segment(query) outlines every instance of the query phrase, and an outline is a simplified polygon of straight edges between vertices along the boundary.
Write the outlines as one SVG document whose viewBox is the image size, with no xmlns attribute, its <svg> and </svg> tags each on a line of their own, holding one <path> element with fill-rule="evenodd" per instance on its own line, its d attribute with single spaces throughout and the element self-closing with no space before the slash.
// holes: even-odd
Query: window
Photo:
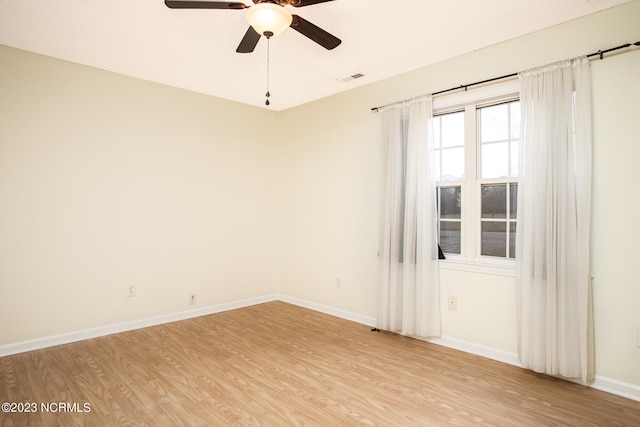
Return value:
<svg viewBox="0 0 640 427">
<path fill-rule="evenodd" d="M 473 99 L 471 94 L 464 94 L 464 101 L 439 108 L 435 104 L 434 129 L 434 168 L 437 182 L 438 228 L 440 246 L 449 259 L 486 262 L 508 262 L 515 257 L 515 241 L 517 201 L 518 158 L 520 111 L 517 93 L 511 92 L 497 96 L 478 96 Z"/>
<path fill-rule="evenodd" d="M 438 225 L 439 241 L 441 248 L 445 254 L 461 254 L 462 214 L 462 185 L 465 175 L 465 139 L 464 112 L 454 112 L 434 117 L 434 156 L 436 180 L 439 184 L 437 193 L 438 205 Z"/>
<path fill-rule="evenodd" d="M 518 150 L 520 128 L 520 107 L 518 100 L 477 108 L 478 121 L 478 138 L 480 158 L 480 202 L 481 208 L 480 223 L 480 255 L 507 258 L 515 258 L 515 243 L 517 196 Z"/>
</svg>

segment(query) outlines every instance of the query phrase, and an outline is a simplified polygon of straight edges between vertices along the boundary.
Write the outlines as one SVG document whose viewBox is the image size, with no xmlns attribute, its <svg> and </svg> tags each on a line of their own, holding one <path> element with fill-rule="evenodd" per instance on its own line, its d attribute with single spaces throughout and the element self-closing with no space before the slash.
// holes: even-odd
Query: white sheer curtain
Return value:
<svg viewBox="0 0 640 427">
<path fill-rule="evenodd" d="M 519 75 L 522 117 L 521 132 L 520 169 L 521 173 L 518 190 L 517 263 L 519 354 L 522 365 L 538 372 L 569 377 L 579 377 L 585 382 L 594 377 L 594 364 L 590 288 L 591 142 L 591 86 L 589 62 L 586 56 L 526 71 Z"/>
<path fill-rule="evenodd" d="M 432 142 L 432 100 L 430 95 L 379 109 L 382 120 L 382 134 L 384 147 L 382 168 L 383 172 L 380 241 L 380 271 L 378 328 L 412 336 L 426 337 L 440 335 L 440 304 L 439 299 L 436 200 L 430 149 Z"/>
</svg>

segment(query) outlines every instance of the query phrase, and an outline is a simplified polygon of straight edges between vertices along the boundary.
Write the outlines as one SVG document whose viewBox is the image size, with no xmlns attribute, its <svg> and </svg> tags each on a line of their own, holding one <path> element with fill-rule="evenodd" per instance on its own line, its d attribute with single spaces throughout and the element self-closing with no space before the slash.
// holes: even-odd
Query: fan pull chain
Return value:
<svg viewBox="0 0 640 427">
<path fill-rule="evenodd" d="M 267 90 L 265 95 L 266 97 L 265 105 L 269 106 L 270 105 L 269 96 L 270 98 L 269 83 L 269 75 L 270 63 L 269 65 L 270 57 L 270 39 L 273 34 L 272 32 L 265 32 L 264 35 L 266 36 L 267 40 L 267 65 L 266 80 L 266 84 Z"/>
</svg>

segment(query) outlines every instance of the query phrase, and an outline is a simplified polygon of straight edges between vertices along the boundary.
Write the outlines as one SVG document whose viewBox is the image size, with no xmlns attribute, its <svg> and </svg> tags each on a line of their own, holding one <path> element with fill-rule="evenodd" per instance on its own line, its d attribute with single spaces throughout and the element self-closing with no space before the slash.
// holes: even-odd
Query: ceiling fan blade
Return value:
<svg viewBox="0 0 640 427">
<path fill-rule="evenodd" d="M 206 1 L 189 1 L 169 0 L 165 0 L 165 5 L 170 8 L 175 9 L 243 9 L 248 7 L 244 3 L 238 2 L 228 2 Z"/>
<path fill-rule="evenodd" d="M 341 44 L 341 40 L 306 20 L 296 15 L 292 15 L 293 20 L 290 27 L 329 50 L 333 49 Z"/>
<path fill-rule="evenodd" d="M 237 53 L 249 53 L 253 52 L 261 36 L 256 30 L 252 27 L 250 25 L 248 29 L 236 50 Z"/>
<path fill-rule="evenodd" d="M 334 1 L 332 0 L 289 0 L 289 4 L 294 7 L 302 7 L 320 3 L 328 2 L 329 1 Z"/>
</svg>

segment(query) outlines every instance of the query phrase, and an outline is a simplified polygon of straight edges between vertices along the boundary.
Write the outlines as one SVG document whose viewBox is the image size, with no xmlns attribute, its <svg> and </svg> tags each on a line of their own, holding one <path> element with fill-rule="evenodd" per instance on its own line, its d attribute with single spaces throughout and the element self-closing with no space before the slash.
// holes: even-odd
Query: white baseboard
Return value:
<svg viewBox="0 0 640 427">
<path fill-rule="evenodd" d="M 376 318 L 366 316 L 340 309 L 316 303 L 287 295 L 279 294 L 278 299 L 281 301 L 330 315 L 362 324 L 372 327 L 376 327 Z"/>
<path fill-rule="evenodd" d="M 519 367 L 522 367 L 516 353 L 509 352 L 502 350 L 457 339 L 451 337 L 443 336 L 439 338 L 427 338 L 425 341 L 446 347 L 461 351 L 483 357 L 505 363 Z"/>
<path fill-rule="evenodd" d="M 79 341 L 158 325 L 187 319 L 255 305 L 276 300 L 278 299 L 277 294 L 263 296 L 189 310 L 136 320 L 98 327 L 29 340 L 0 346 L 0 357 L 11 355 Z"/>
<path fill-rule="evenodd" d="M 372 327 L 377 326 L 376 318 L 355 313 L 291 296 L 280 294 L 272 294 L 259 297 L 252 298 L 153 317 L 67 333 L 14 343 L 0 346 L 0 357 L 16 354 L 108 335 L 187 319 L 231 310 L 277 300 L 281 301 Z M 517 354 L 449 337 L 444 336 L 439 338 L 430 338 L 425 341 L 512 365 L 521 367 Z M 594 382 L 588 385 L 593 388 L 640 402 L 640 386 L 597 375 Z"/>
<path fill-rule="evenodd" d="M 620 381 L 599 375 L 596 375 L 594 383 L 588 385 L 591 387 L 606 392 L 620 396 L 640 402 L 640 386 Z"/>
</svg>

